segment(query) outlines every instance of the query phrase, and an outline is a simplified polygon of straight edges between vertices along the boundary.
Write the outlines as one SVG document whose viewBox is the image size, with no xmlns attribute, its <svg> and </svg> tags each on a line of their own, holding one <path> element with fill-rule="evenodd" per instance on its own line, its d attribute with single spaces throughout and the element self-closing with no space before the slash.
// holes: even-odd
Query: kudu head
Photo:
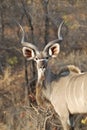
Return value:
<svg viewBox="0 0 87 130">
<path fill-rule="evenodd" d="M 44 47 L 43 51 L 39 51 L 37 47 L 31 43 L 25 42 L 24 39 L 24 34 L 25 34 L 23 29 L 21 25 L 19 25 L 22 31 L 22 38 L 21 43 L 23 47 L 23 49 L 22 49 L 24 57 L 28 60 L 34 60 L 37 64 L 37 70 L 41 71 L 40 72 L 40 73 L 44 72 L 45 68 L 46 69 L 48 61 L 50 57 L 56 57 L 58 54 L 60 50 L 59 42 L 63 41 L 62 40 L 62 38 L 60 34 L 61 28 L 63 24 L 63 22 L 62 22 L 59 27 L 58 30 L 58 39 L 54 40 L 50 42 Z"/>
</svg>

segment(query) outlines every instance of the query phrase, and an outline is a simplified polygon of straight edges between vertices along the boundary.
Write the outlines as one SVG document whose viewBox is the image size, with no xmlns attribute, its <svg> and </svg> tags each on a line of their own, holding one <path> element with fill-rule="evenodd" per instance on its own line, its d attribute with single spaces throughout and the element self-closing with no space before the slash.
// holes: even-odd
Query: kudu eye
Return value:
<svg viewBox="0 0 87 130">
<path fill-rule="evenodd" d="M 45 57 L 46 60 L 50 59 L 49 58 L 49 56 Z"/>
<path fill-rule="evenodd" d="M 36 62 L 39 58 L 37 57 L 35 57 Z"/>
</svg>

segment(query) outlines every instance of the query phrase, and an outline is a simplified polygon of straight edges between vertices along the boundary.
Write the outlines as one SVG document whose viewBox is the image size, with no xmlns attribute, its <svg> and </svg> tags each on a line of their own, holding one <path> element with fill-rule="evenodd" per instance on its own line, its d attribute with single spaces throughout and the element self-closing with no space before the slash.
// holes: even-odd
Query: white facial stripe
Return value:
<svg viewBox="0 0 87 130">
<path fill-rule="evenodd" d="M 36 62 L 47 61 L 49 60 L 47 59 L 43 59 L 45 58 L 41 59 L 35 59 Z"/>
<path fill-rule="evenodd" d="M 47 61 L 47 59 L 38 59 L 38 61 L 45 61 L 43 60 Z"/>
</svg>

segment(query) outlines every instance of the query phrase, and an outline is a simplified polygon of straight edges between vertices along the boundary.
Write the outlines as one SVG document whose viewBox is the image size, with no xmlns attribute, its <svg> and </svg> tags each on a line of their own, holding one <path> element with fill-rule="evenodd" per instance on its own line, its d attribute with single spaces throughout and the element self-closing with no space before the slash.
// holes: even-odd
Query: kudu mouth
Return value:
<svg viewBox="0 0 87 130">
<path fill-rule="evenodd" d="M 43 70 L 45 70 L 47 66 L 47 60 L 45 59 L 40 59 L 39 64 L 38 62 L 38 67 Z"/>
</svg>

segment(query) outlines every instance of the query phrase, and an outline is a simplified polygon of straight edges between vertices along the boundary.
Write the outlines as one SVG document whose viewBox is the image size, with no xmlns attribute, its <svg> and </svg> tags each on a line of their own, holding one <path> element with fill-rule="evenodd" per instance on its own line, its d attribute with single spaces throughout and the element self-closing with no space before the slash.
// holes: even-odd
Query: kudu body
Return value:
<svg viewBox="0 0 87 130">
<path fill-rule="evenodd" d="M 68 69 L 57 74 L 52 73 L 48 66 L 48 62 L 49 58 L 53 58 L 57 56 L 60 50 L 60 48 L 59 44 L 62 39 L 62 38 L 60 35 L 60 33 L 61 27 L 63 23 L 61 23 L 58 30 L 58 39 L 55 40 L 48 43 L 43 50 L 44 51 L 39 51 L 36 46 L 30 43 L 24 41 L 24 32 L 22 27 L 20 26 L 22 30 L 23 34 L 22 40 L 21 42 L 23 46 L 23 53 L 24 57 L 28 60 L 32 60 L 36 61 L 37 65 L 38 76 L 36 88 L 36 98 L 38 105 L 40 105 L 44 106 L 44 101 L 43 99 L 45 98 L 50 101 L 50 102 L 53 106 L 56 112 L 59 116 L 61 122 L 64 129 L 65 130 L 70 130 L 70 126 L 67 124 L 67 120 L 69 120 L 69 114 L 80 113 L 87 113 L 87 73 L 81 73 L 73 71 Z"/>
</svg>

